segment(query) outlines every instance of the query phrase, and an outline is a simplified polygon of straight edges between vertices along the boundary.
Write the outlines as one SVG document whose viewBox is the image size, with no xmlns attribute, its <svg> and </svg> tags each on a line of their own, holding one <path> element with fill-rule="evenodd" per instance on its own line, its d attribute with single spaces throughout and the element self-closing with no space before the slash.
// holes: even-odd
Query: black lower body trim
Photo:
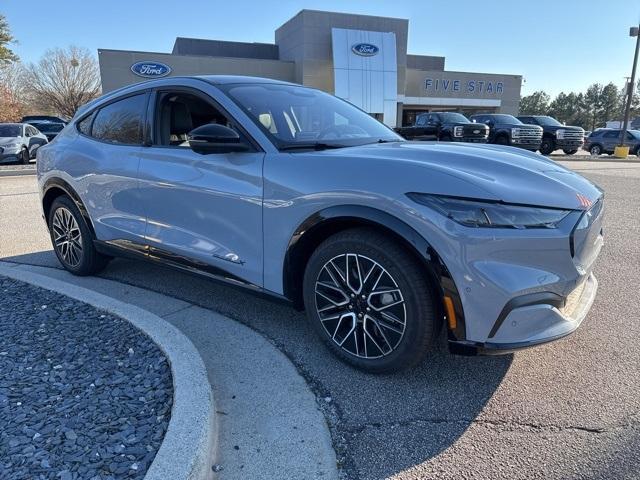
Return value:
<svg viewBox="0 0 640 480">
<path fill-rule="evenodd" d="M 189 273 L 212 280 L 217 283 L 236 288 L 273 301 L 290 305 L 291 301 L 286 297 L 265 289 L 259 286 L 245 281 L 224 270 L 202 262 L 195 261 L 189 258 L 159 249 L 127 240 L 118 240 L 106 241 L 94 240 L 94 245 L 99 252 L 106 255 L 148 261 Z"/>
<path fill-rule="evenodd" d="M 549 343 L 572 334 L 575 330 L 569 332 L 535 341 L 510 343 L 490 343 L 492 342 L 481 343 L 462 341 L 449 341 L 448 345 L 450 353 L 458 355 L 469 356 L 473 356 L 482 355 L 486 356 L 501 355 L 507 354 Z"/>
</svg>

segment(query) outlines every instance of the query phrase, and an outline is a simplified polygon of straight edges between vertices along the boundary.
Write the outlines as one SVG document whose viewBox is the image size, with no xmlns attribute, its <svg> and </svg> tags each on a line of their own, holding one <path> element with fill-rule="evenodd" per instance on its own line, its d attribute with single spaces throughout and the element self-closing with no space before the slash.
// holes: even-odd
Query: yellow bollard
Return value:
<svg viewBox="0 0 640 480">
<path fill-rule="evenodd" d="M 614 150 L 614 156 L 618 158 L 622 158 L 625 159 L 628 157 L 629 153 L 629 147 L 627 146 L 616 146 Z"/>
</svg>

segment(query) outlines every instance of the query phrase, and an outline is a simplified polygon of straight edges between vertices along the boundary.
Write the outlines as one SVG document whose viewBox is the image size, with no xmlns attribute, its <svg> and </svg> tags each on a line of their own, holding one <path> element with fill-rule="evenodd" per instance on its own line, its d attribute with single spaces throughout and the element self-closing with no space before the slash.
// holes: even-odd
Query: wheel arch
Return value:
<svg viewBox="0 0 640 480">
<path fill-rule="evenodd" d="M 84 204 L 80 196 L 70 184 L 64 180 L 58 177 L 52 177 L 46 181 L 43 188 L 42 205 L 45 221 L 48 228 L 48 218 L 51 207 L 55 199 L 61 196 L 65 195 L 71 198 L 75 203 L 86 222 L 94 238 L 95 238 L 95 232 L 92 221 Z"/>
<path fill-rule="evenodd" d="M 449 329 L 449 334 L 456 339 L 466 339 L 464 320 L 464 315 L 460 296 L 449 271 L 440 257 L 427 240 L 408 224 L 389 213 L 370 207 L 355 205 L 343 205 L 326 208 L 315 213 L 306 219 L 297 227 L 288 244 L 283 267 L 283 287 L 284 295 L 291 300 L 296 308 L 303 309 L 302 282 L 308 260 L 315 249 L 326 239 L 339 232 L 350 228 L 361 227 L 373 228 L 393 237 L 420 263 L 428 277 L 436 303 L 438 318 L 445 318 L 444 296 L 452 298 L 457 321 L 456 329 Z"/>
</svg>

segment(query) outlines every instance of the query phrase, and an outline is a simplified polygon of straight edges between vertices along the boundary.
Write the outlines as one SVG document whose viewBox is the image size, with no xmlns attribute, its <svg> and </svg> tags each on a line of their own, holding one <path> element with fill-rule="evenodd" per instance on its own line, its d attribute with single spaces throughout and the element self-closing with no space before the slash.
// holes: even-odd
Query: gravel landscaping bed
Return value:
<svg viewBox="0 0 640 480">
<path fill-rule="evenodd" d="M 163 353 L 151 340 L 124 320 L 67 297 L 0 276 L 0 480 L 47 479 L 64 480 L 87 479 L 142 479 L 160 446 L 169 422 L 173 393 L 170 367 Z"/>
</svg>

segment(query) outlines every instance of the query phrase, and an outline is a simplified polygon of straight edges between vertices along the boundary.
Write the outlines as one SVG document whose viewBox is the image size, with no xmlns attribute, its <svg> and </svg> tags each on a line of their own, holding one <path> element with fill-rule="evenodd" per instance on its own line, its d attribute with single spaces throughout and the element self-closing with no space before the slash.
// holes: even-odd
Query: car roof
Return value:
<svg viewBox="0 0 640 480">
<path fill-rule="evenodd" d="M 168 80 L 175 80 L 177 81 L 191 79 L 198 79 L 214 85 L 247 84 L 276 84 L 296 86 L 303 86 L 294 83 L 266 78 L 250 76 L 230 75 L 194 75 L 186 76 L 174 76 L 151 80 L 142 81 L 134 84 L 129 84 L 106 93 L 99 97 L 90 101 L 83 105 L 78 109 L 74 118 L 78 118 L 97 105 L 104 103 L 117 97 L 122 94 L 131 93 L 135 92 L 140 89 L 151 88 L 155 88 L 156 84 L 161 85 Z"/>
<path fill-rule="evenodd" d="M 300 86 L 300 85 L 289 82 L 273 79 L 260 77 L 233 75 L 198 75 L 190 78 L 200 78 L 217 85 L 234 84 L 252 84 L 263 83 L 274 84 L 293 85 Z"/>
</svg>

